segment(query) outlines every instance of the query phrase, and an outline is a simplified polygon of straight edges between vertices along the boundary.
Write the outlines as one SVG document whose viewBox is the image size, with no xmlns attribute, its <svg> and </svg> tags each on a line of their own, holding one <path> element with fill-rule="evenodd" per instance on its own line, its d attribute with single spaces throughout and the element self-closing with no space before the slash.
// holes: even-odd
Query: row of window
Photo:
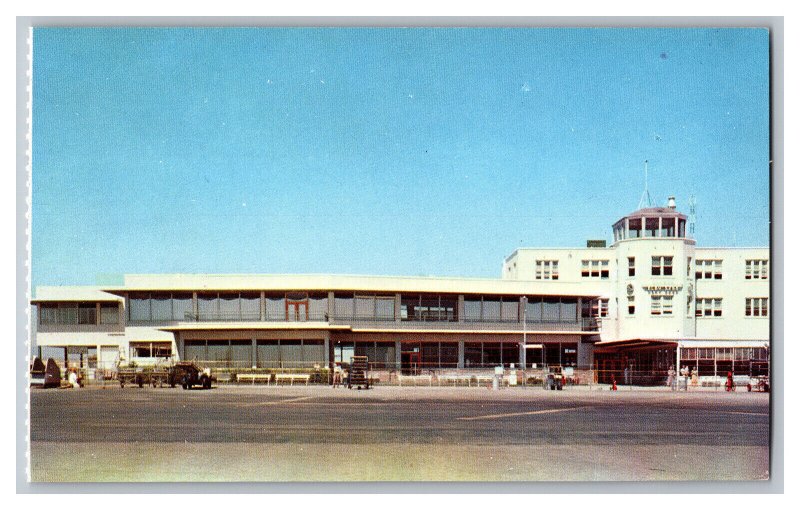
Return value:
<svg viewBox="0 0 800 510">
<path fill-rule="evenodd" d="M 695 266 L 695 273 L 696 279 L 722 279 L 722 259 L 697 259 Z M 581 278 L 609 279 L 609 260 L 581 260 Z M 535 280 L 558 280 L 558 260 L 536 260 Z M 769 271 L 768 260 L 764 259 L 746 260 L 745 279 L 767 279 Z M 671 276 L 673 272 L 673 256 L 652 256 L 651 261 L 651 276 Z M 628 257 L 628 276 L 633 278 L 636 274 L 635 257 Z M 691 275 L 691 258 L 687 258 L 687 276 Z"/>
<path fill-rule="evenodd" d="M 699 298 L 696 300 L 695 317 L 722 317 L 722 298 Z M 658 316 L 673 316 L 673 295 L 652 295 L 651 300 L 651 315 Z M 745 317 L 768 317 L 768 298 L 746 298 Z M 600 299 L 592 303 L 592 316 L 600 318 L 608 317 L 608 299 Z M 635 296 L 628 296 L 628 315 L 635 315 Z"/>
<path fill-rule="evenodd" d="M 99 303 L 99 316 L 98 313 L 98 303 L 41 303 L 38 305 L 39 315 L 39 323 L 43 325 L 112 325 L 120 323 L 119 310 L 119 305 L 116 303 Z"/>
</svg>

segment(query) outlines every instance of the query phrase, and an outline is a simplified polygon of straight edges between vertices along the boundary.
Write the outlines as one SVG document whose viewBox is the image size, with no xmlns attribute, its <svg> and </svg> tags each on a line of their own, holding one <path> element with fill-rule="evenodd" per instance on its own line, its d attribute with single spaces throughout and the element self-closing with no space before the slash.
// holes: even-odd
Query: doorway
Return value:
<svg viewBox="0 0 800 510">
<path fill-rule="evenodd" d="M 421 358 L 420 345 L 411 345 L 403 344 L 401 352 L 401 373 L 404 375 L 419 375 L 421 368 Z"/>
</svg>

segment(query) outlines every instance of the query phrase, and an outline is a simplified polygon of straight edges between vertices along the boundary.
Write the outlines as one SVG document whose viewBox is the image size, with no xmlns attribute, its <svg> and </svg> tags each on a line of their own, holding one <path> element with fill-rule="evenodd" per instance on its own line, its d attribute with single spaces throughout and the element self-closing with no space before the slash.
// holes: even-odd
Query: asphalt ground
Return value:
<svg viewBox="0 0 800 510">
<path fill-rule="evenodd" d="M 483 388 L 412 388 L 380 387 L 362 391 L 320 386 L 298 387 L 223 386 L 207 390 L 100 387 L 66 390 L 31 390 L 31 474 L 33 481 L 234 480 L 249 481 L 344 480 L 759 480 L 769 476 L 769 395 L 743 392 L 595 391 L 573 388 L 553 392 L 531 387 L 493 391 Z"/>
</svg>

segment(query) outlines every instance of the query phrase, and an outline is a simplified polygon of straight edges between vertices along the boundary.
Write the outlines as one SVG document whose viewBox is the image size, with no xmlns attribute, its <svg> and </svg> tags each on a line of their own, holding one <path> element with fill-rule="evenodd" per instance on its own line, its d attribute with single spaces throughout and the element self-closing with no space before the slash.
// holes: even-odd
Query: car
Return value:
<svg viewBox="0 0 800 510">
<path fill-rule="evenodd" d="M 169 383 L 171 387 L 175 387 L 179 383 L 183 389 L 191 389 L 196 386 L 206 389 L 210 389 L 212 384 L 217 379 L 212 376 L 209 368 L 204 369 L 193 362 L 177 362 L 170 368 L 169 375 Z"/>
</svg>

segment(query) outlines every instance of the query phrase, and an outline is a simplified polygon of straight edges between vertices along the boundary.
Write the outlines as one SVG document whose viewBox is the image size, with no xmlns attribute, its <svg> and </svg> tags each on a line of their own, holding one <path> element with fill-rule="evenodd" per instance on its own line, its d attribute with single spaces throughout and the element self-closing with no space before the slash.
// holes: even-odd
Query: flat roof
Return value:
<svg viewBox="0 0 800 510">
<path fill-rule="evenodd" d="M 587 293 L 580 282 L 571 282 L 534 280 L 508 280 L 497 278 L 428 277 L 314 274 L 151 274 L 143 275 L 125 275 L 124 286 L 103 288 L 107 292 L 116 294 L 139 291 L 292 291 L 323 291 L 429 293 L 566 296 L 583 297 L 595 297 L 595 293 Z"/>
</svg>

